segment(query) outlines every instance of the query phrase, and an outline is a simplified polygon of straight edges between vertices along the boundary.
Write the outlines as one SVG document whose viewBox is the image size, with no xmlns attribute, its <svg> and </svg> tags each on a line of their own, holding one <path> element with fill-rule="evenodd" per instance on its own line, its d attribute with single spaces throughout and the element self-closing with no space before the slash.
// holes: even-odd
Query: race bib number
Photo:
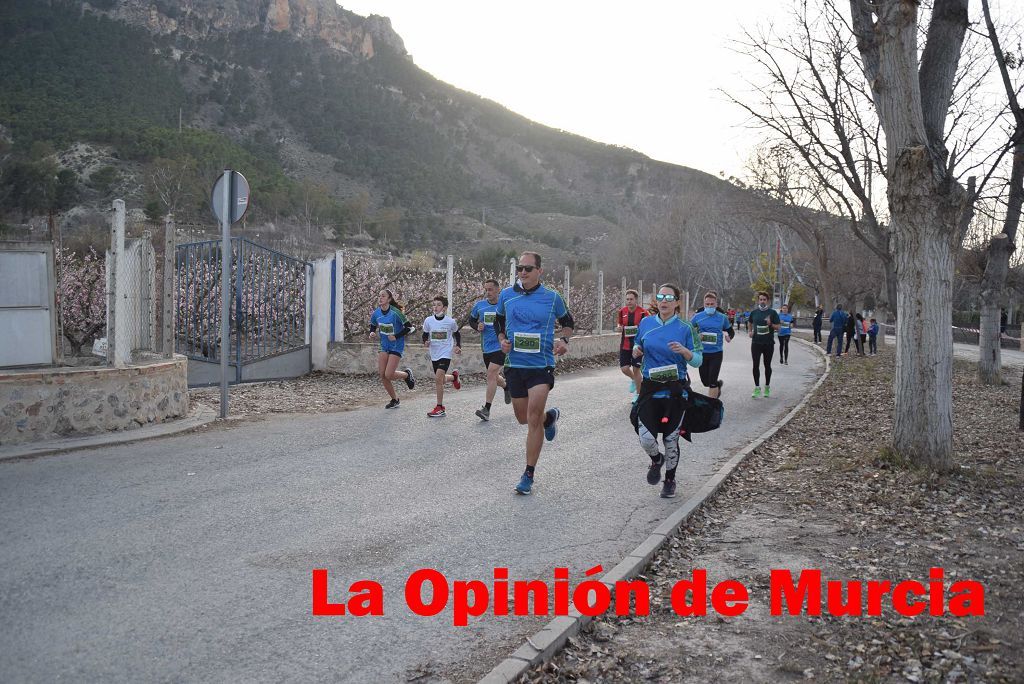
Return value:
<svg viewBox="0 0 1024 684">
<path fill-rule="evenodd" d="M 483 318 L 483 322 L 485 326 L 493 326 L 495 320 L 496 312 L 494 311 L 488 311 L 490 312 L 485 312 Z"/>
<path fill-rule="evenodd" d="M 678 367 L 674 364 L 652 368 L 650 369 L 649 374 L 650 379 L 657 382 L 668 382 L 675 381 L 679 379 Z"/>
<path fill-rule="evenodd" d="M 539 333 L 531 333 L 515 332 L 514 339 L 513 350 L 522 353 L 540 353 L 541 349 L 541 337 Z"/>
<path fill-rule="evenodd" d="M 638 331 L 638 326 L 624 326 L 623 330 L 625 337 L 635 337 Z"/>
<path fill-rule="evenodd" d="M 437 331 L 431 331 L 430 335 L 430 339 L 434 341 L 446 341 L 448 338 L 448 331 L 444 330 L 439 330 Z"/>
<path fill-rule="evenodd" d="M 703 344 L 716 345 L 718 341 L 718 337 L 717 333 L 701 332 L 700 335 L 700 339 Z"/>
<path fill-rule="evenodd" d="M 381 335 L 393 335 L 395 332 L 394 328 L 394 324 L 389 323 L 385 324 L 383 323 L 379 325 L 379 331 Z"/>
<path fill-rule="evenodd" d="M 782 325 L 779 332 L 781 333 L 785 333 L 787 334 L 791 332 L 791 326 L 787 325 Z"/>
<path fill-rule="evenodd" d="M 765 335 L 769 334 L 770 327 L 766 325 L 756 325 L 756 334 L 761 335 Z"/>
</svg>

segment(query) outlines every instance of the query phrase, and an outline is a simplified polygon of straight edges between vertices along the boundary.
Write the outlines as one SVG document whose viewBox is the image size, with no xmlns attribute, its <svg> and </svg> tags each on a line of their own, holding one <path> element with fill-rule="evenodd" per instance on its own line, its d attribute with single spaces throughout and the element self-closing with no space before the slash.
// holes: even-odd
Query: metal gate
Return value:
<svg viewBox="0 0 1024 684">
<path fill-rule="evenodd" d="M 188 386 L 219 384 L 221 353 L 227 353 L 234 377 L 228 379 L 234 383 L 296 377 L 311 371 L 311 306 L 312 264 L 241 238 L 231 239 L 232 254 L 229 341 L 224 345 L 220 338 L 221 285 L 221 240 L 188 243 L 177 246 L 175 265 L 176 314 L 175 323 L 175 350 L 188 357 Z"/>
</svg>

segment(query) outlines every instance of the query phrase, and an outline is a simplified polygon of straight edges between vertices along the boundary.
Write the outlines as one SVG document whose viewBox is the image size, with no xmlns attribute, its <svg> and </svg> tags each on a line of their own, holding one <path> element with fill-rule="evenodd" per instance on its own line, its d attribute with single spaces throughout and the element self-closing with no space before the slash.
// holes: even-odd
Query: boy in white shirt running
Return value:
<svg viewBox="0 0 1024 684">
<path fill-rule="evenodd" d="M 443 399 L 445 382 L 450 381 L 456 390 L 462 389 L 458 370 L 453 370 L 449 375 L 448 371 L 454 354 L 461 354 L 461 337 L 458 323 L 446 313 L 448 301 L 444 295 L 437 295 L 432 303 L 434 313 L 425 319 L 422 329 L 423 345 L 429 347 L 432 364 L 435 375 L 437 406 L 427 413 L 428 417 L 442 417 L 446 415 Z"/>
</svg>

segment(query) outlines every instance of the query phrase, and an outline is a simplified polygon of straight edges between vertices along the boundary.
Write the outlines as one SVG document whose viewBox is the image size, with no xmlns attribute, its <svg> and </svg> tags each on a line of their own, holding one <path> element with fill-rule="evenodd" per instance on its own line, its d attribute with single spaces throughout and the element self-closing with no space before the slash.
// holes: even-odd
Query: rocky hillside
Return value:
<svg viewBox="0 0 1024 684">
<path fill-rule="evenodd" d="M 740 195 L 734 187 L 703 172 L 653 161 L 632 150 L 602 144 L 536 124 L 492 102 L 445 84 L 419 69 L 385 17 L 360 17 L 327 0 L 8 0 L 1 11 L 0 48 L 9 58 L 0 62 L 0 201 L 8 228 L 58 212 L 71 230 L 90 223 L 115 194 L 154 220 L 168 212 L 189 223 L 209 222 L 206 195 L 212 178 L 227 165 L 244 171 L 252 182 L 254 206 L 246 226 L 333 245 L 385 239 L 394 247 L 446 249 L 458 242 L 460 253 L 485 251 L 493 255 L 530 244 L 550 249 L 563 261 L 586 261 L 607 253 L 611 245 L 689 205 L 724 209 Z M 63 187 L 32 194 L 31 188 L 52 182 L 63 169 Z"/>
</svg>

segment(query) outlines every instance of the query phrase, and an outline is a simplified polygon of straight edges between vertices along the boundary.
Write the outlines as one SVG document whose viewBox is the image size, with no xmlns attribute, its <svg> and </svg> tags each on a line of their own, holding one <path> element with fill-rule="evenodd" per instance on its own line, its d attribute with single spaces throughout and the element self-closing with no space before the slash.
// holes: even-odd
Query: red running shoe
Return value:
<svg viewBox="0 0 1024 684">
<path fill-rule="evenodd" d="M 446 415 L 445 408 L 441 405 L 436 405 L 434 409 L 428 412 L 428 417 L 442 417 Z"/>
<path fill-rule="evenodd" d="M 453 370 L 452 373 L 453 379 L 452 383 L 455 390 L 460 390 L 462 385 L 459 374 L 459 370 Z"/>
</svg>

